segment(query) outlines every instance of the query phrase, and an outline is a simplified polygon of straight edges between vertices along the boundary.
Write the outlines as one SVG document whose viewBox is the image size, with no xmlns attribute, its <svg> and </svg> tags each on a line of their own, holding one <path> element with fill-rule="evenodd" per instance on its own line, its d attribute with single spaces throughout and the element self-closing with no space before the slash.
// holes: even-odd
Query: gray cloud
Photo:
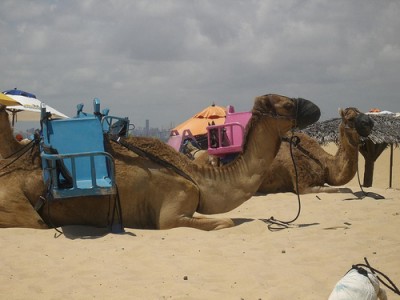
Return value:
<svg viewBox="0 0 400 300">
<path fill-rule="evenodd" d="M 232 103 L 239 110 L 250 110 L 254 96 L 271 92 L 311 99 L 322 108 L 323 118 L 336 117 L 338 107 L 355 106 L 364 111 L 377 106 L 385 110 L 399 111 L 400 39 L 398 33 L 400 29 L 400 3 L 396 1 L 344 1 L 172 1 L 92 1 L 88 0 L 64 1 L 1 1 L 0 6 L 0 63 L 3 73 L 2 90 L 17 87 L 34 93 L 42 100 L 69 115 L 73 115 L 76 104 L 83 102 L 90 111 L 93 97 L 100 97 L 103 105 L 110 108 L 112 114 L 127 116 L 138 126 L 144 126 L 145 119 L 149 119 L 152 126 L 167 127 L 172 123 L 178 124 L 212 102 L 225 106 Z"/>
</svg>

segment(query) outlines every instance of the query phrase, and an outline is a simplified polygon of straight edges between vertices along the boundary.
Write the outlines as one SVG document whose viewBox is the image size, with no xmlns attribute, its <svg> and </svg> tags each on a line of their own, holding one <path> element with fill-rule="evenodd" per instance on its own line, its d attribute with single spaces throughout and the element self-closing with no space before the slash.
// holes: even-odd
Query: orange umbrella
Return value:
<svg viewBox="0 0 400 300">
<path fill-rule="evenodd" d="M 206 127 L 207 127 L 209 123 L 213 122 L 217 125 L 224 124 L 226 115 L 226 110 L 224 107 L 213 105 L 207 107 L 203 110 L 184 122 L 176 126 L 173 130 L 177 130 L 181 135 L 185 129 L 189 129 L 193 135 L 200 135 L 208 133 Z"/>
</svg>

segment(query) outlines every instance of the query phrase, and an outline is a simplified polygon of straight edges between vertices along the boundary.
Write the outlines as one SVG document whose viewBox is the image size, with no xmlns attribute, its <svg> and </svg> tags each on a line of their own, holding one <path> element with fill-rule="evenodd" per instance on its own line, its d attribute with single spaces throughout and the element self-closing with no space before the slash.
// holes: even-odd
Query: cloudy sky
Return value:
<svg viewBox="0 0 400 300">
<path fill-rule="evenodd" d="M 338 117 L 337 111 L 339 107 L 355 106 L 364 112 L 376 106 L 383 110 L 400 111 L 400 1 L 396 0 L 262 0 L 258 1 L 212 0 L 100 0 L 59 1 L 55 0 L 1 0 L 0 5 L 0 66 L 2 70 L 0 89 L 5 90 L 16 87 L 36 94 L 39 99 L 70 116 L 74 116 L 76 104 L 84 103 L 88 111 L 92 111 L 92 99 L 98 97 L 104 107 L 109 107 L 112 115 L 128 116 L 136 126 L 144 126 L 146 118 L 150 120 L 151 127 L 168 127 L 179 124 L 203 108 L 213 103 L 223 106 L 234 105 L 237 111 L 250 110 L 255 96 L 272 93 L 309 99 L 320 105 L 323 119 Z"/>
</svg>

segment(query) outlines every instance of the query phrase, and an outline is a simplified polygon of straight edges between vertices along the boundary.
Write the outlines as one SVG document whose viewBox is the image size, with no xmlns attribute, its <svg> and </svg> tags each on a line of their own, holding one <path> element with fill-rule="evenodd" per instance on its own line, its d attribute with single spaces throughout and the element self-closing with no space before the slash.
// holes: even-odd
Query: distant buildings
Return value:
<svg viewBox="0 0 400 300">
<path fill-rule="evenodd" d="M 157 138 L 165 142 L 168 140 L 170 133 L 171 129 L 167 129 L 163 128 L 159 129 L 160 128 L 152 128 L 151 129 L 149 120 L 146 120 L 146 122 L 145 127 L 136 127 L 132 130 L 130 130 L 130 134 L 134 136 L 141 136 L 152 137 Z"/>
</svg>

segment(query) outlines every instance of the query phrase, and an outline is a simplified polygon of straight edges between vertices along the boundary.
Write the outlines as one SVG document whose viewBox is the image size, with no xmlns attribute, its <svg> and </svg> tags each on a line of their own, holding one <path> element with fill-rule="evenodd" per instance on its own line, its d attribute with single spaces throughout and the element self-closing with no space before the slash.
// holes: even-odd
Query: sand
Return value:
<svg viewBox="0 0 400 300">
<path fill-rule="evenodd" d="M 388 189 L 388 179 L 389 151 L 385 151 L 376 164 L 373 187 L 363 190 L 383 195 L 386 199 L 376 200 L 371 197 L 356 200 L 353 194 L 311 194 L 301 196 L 301 214 L 290 228 L 270 232 L 266 219 L 272 216 L 283 221 L 295 218 L 298 207 L 296 195 L 287 193 L 253 197 L 237 209 L 222 215 L 232 217 L 237 225 L 233 228 L 210 232 L 187 228 L 179 228 L 161 231 L 129 229 L 123 235 L 109 234 L 97 229 L 74 226 L 61 228 L 65 234 L 55 238 L 56 230 L 0 229 L 0 252 L 1 256 L 0 289 L 2 299 L 244 299 L 327 299 L 335 284 L 350 268 L 352 264 L 363 263 L 366 256 L 372 266 L 389 276 L 400 287 L 400 194 L 399 149 L 395 149 L 393 189 Z M 347 186 L 354 192 L 361 190 L 354 178 Z M 390 298 L 397 298 L 392 292 L 386 289 Z"/>
</svg>

